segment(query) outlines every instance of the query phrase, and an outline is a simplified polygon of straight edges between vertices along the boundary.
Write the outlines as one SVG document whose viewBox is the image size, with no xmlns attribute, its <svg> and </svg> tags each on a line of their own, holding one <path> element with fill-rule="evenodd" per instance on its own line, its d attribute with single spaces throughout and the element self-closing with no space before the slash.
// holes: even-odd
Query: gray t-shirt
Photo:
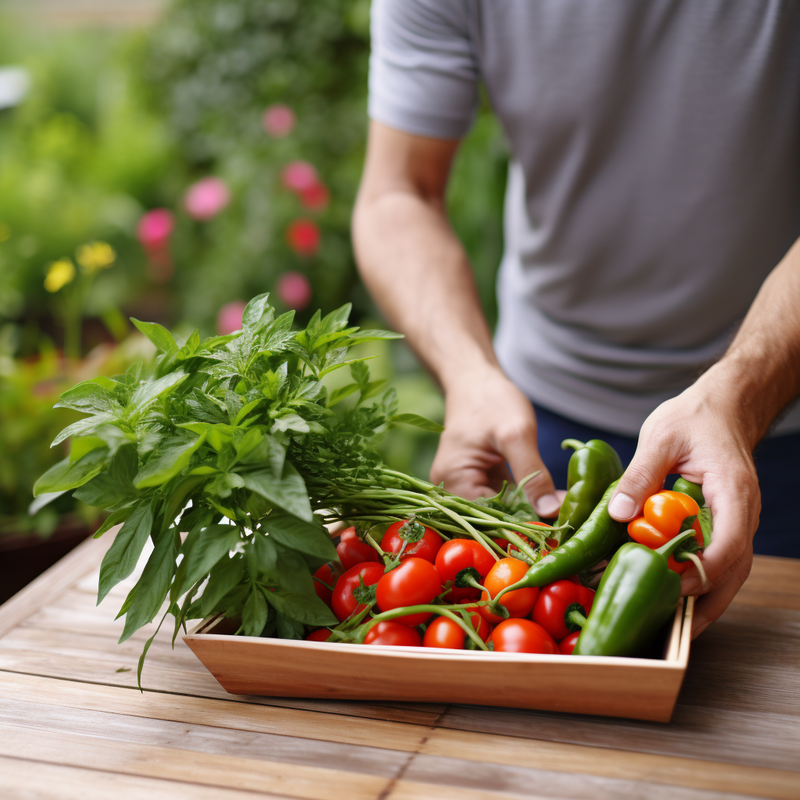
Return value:
<svg viewBox="0 0 800 800">
<path fill-rule="evenodd" d="M 649 413 L 661 402 L 679 393 L 724 352 L 763 281 L 800 234 L 800 3 L 784 0 L 391 0 L 373 0 L 369 117 L 401 131 L 451 140 L 467 133 L 476 109 L 479 82 L 483 82 L 512 149 L 505 210 L 505 252 L 497 284 L 500 319 L 494 344 L 505 371 L 534 401 L 574 419 L 634 436 Z M 800 430 L 800 404 L 794 405 L 776 430 Z"/>
</svg>

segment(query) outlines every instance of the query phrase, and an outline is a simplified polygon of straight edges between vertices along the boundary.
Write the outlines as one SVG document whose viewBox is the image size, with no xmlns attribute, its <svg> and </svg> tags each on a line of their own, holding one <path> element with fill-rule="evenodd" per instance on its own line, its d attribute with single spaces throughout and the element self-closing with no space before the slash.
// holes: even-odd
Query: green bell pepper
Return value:
<svg viewBox="0 0 800 800">
<path fill-rule="evenodd" d="M 611 560 L 599 585 L 591 611 L 574 648 L 574 655 L 629 656 L 638 654 L 651 644 L 658 632 L 674 613 L 680 597 L 681 579 L 677 573 L 669 569 L 668 558 L 684 541 L 694 537 L 694 530 L 687 530 L 680 533 L 656 551 L 635 542 L 624 544 Z"/>
</svg>

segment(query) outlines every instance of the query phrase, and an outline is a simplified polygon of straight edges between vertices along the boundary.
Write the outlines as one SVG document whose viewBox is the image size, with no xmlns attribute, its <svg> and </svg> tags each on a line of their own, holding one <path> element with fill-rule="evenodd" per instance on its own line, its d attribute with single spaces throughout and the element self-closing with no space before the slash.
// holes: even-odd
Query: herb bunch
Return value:
<svg viewBox="0 0 800 800">
<path fill-rule="evenodd" d="M 499 536 L 515 542 L 532 560 L 539 554 L 518 532 L 539 543 L 545 534 L 522 523 L 537 518 L 518 491 L 509 490 L 488 501 L 469 502 L 429 483 L 388 469 L 376 454 L 381 434 L 401 422 L 440 431 L 441 427 L 417 415 L 396 413 L 396 394 L 383 380 L 371 381 L 365 359 L 352 356 L 353 346 L 370 340 L 397 338 L 397 333 L 348 327 L 349 305 L 323 317 L 317 312 L 304 330 L 293 330 L 293 311 L 277 317 L 265 294 L 248 303 L 240 332 L 201 341 L 197 331 L 181 344 L 160 324 L 133 321 L 160 351 L 151 365 L 135 364 L 122 376 L 93 378 L 63 393 L 58 405 L 85 413 L 86 417 L 62 430 L 53 445 L 72 437 L 70 455 L 39 478 L 34 492 L 52 499 L 70 490 L 83 502 L 111 512 L 95 536 L 121 524 L 100 568 L 98 603 L 120 582 L 132 574 L 149 538 L 154 545 L 141 574 L 119 611 L 126 618 L 120 642 L 154 619 L 163 608 L 174 617 L 174 639 L 185 621 L 220 613 L 241 619 L 239 634 L 303 638 L 306 626 L 336 625 L 336 618 L 314 590 L 312 572 L 338 556 L 323 522 L 339 519 L 355 520 L 363 529 L 412 516 L 448 535 L 470 535 L 501 552 L 492 538 Z M 323 380 L 330 373 L 348 367 L 352 381 L 329 392 Z M 152 640 L 146 642 L 139 670 Z"/>
</svg>

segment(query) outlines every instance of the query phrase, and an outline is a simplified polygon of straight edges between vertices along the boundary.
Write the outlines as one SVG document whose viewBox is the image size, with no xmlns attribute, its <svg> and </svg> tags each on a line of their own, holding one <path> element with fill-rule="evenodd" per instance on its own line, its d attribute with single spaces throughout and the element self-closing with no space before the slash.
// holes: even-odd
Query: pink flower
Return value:
<svg viewBox="0 0 800 800">
<path fill-rule="evenodd" d="M 184 197 L 184 204 L 187 211 L 193 218 L 203 221 L 207 220 L 215 216 L 229 204 L 231 197 L 230 190 L 222 179 L 215 177 L 208 177 L 198 181 L 189 187 Z"/>
<path fill-rule="evenodd" d="M 219 334 L 224 335 L 240 330 L 242 327 L 242 318 L 246 305 L 243 301 L 233 301 L 226 304 L 220 309 L 217 319 L 217 330 Z"/>
<path fill-rule="evenodd" d="M 276 289 L 277 295 L 286 306 L 292 309 L 301 310 L 308 306 L 312 297 L 312 290 L 310 282 L 306 276 L 297 272 L 287 272 L 280 276 L 277 282 Z"/>
<path fill-rule="evenodd" d="M 300 193 L 318 184 L 318 178 L 316 169 L 310 163 L 303 161 L 294 161 L 287 165 L 282 171 L 282 182 L 285 188 Z"/>
<path fill-rule="evenodd" d="M 310 210 L 323 210 L 327 207 L 330 197 L 329 192 L 325 185 L 321 183 L 317 183 L 300 192 L 300 198 L 304 207 Z"/>
<path fill-rule="evenodd" d="M 295 126 L 296 118 L 294 111 L 286 105 L 282 104 L 275 104 L 268 107 L 263 114 L 262 121 L 264 129 L 268 134 L 276 138 L 282 138 L 287 136 L 291 133 Z"/>
<path fill-rule="evenodd" d="M 307 219 L 296 219 L 288 227 L 286 233 L 286 240 L 289 245 L 297 254 L 305 256 L 312 256 L 317 252 L 320 241 L 320 232 L 315 222 Z"/>
<path fill-rule="evenodd" d="M 137 238 L 145 250 L 152 252 L 160 250 L 166 247 L 175 227 L 175 220 L 172 212 L 163 208 L 156 208 L 144 213 L 137 223 L 136 230 Z"/>
</svg>

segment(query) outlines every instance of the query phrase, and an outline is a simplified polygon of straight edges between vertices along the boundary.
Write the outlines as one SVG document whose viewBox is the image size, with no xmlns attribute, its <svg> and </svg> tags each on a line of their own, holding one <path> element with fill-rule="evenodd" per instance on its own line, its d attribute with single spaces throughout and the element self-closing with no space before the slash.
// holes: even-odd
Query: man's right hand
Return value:
<svg viewBox="0 0 800 800">
<path fill-rule="evenodd" d="M 557 514 L 565 492 L 557 492 L 552 479 L 537 450 L 537 423 L 531 403 L 498 368 L 491 367 L 462 373 L 445 386 L 446 409 L 445 426 L 431 471 L 431 481 L 438 484 L 443 481 L 446 489 L 469 499 L 494 495 L 501 488 L 503 480 L 520 480 L 535 472 L 539 474 L 527 481 L 524 488 L 537 513 L 544 517 L 552 517 Z"/>
</svg>

